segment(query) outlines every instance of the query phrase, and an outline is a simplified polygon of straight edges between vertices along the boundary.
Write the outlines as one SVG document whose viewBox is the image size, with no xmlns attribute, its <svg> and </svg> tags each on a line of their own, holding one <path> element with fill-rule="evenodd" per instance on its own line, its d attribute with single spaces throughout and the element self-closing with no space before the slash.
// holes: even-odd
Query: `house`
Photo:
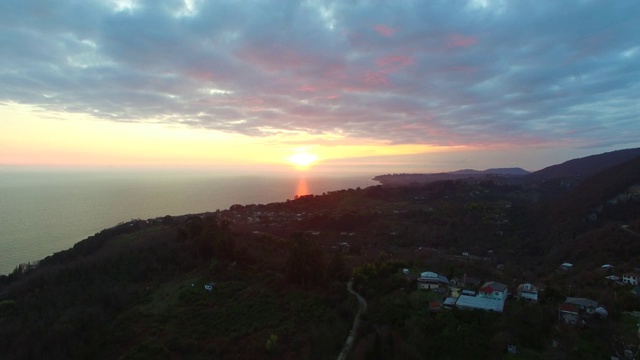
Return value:
<svg viewBox="0 0 640 360">
<path fill-rule="evenodd" d="M 489 281 L 484 284 L 480 289 L 477 296 L 484 298 L 497 300 L 502 301 L 506 300 L 508 287 L 507 285 L 497 282 Z"/>
<path fill-rule="evenodd" d="M 212 291 L 214 288 L 215 287 L 215 283 L 214 282 L 210 282 L 204 285 L 204 289 L 208 291 Z"/>
<path fill-rule="evenodd" d="M 563 303 L 558 306 L 558 318 L 566 323 L 574 324 L 578 322 L 579 318 L 579 310 L 577 306 L 569 303 Z"/>
<path fill-rule="evenodd" d="M 444 309 L 451 309 L 455 306 L 458 299 L 459 298 L 453 297 L 447 297 L 444 301 L 443 305 Z"/>
<path fill-rule="evenodd" d="M 565 301 L 566 304 L 570 304 L 576 306 L 580 311 L 584 311 L 588 314 L 593 314 L 598 307 L 598 303 L 594 300 L 586 298 L 567 297 Z"/>
<path fill-rule="evenodd" d="M 445 288 L 448 283 L 449 283 L 448 279 L 444 276 L 433 272 L 423 272 L 417 280 L 417 285 L 418 289 L 424 289 L 428 290 L 441 288 Z"/>
<path fill-rule="evenodd" d="M 632 285 L 636 286 L 639 285 L 640 278 L 640 274 L 639 274 L 635 272 L 630 272 L 623 274 L 623 275 L 622 279 L 623 283 Z"/>
<path fill-rule="evenodd" d="M 507 285 L 496 282 L 486 282 L 481 288 L 477 294 L 475 292 L 468 290 L 463 290 L 462 295 L 459 296 L 455 302 L 455 307 L 461 309 L 478 309 L 488 311 L 502 312 L 504 308 L 505 300 L 507 296 Z M 445 303 L 445 307 L 451 304 L 449 303 Z"/>
<path fill-rule="evenodd" d="M 463 310 L 478 309 L 488 311 L 503 312 L 504 306 L 504 301 L 491 298 L 487 298 L 479 296 L 472 297 L 474 296 L 461 295 L 458 299 L 455 304 L 456 307 Z"/>
<path fill-rule="evenodd" d="M 517 287 L 517 296 L 522 299 L 525 299 L 537 303 L 538 299 L 538 288 L 533 285 L 529 283 L 524 283 L 526 284 L 522 284 Z"/>
<path fill-rule="evenodd" d="M 603 318 L 607 318 L 608 316 L 608 312 L 604 307 L 600 306 L 596 308 L 595 311 L 596 314 Z"/>
<path fill-rule="evenodd" d="M 620 282 L 621 278 L 615 275 L 608 275 L 610 276 L 606 276 L 605 279 L 616 282 L 616 283 Z"/>
<path fill-rule="evenodd" d="M 568 271 L 572 269 L 573 268 L 573 264 L 566 262 L 562 264 L 561 264 L 558 269 L 561 271 Z"/>
</svg>

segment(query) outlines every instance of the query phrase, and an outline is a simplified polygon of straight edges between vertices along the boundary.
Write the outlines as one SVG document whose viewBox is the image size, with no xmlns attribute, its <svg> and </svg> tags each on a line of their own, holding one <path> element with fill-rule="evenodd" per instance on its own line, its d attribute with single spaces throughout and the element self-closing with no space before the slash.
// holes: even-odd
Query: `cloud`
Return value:
<svg viewBox="0 0 640 360">
<path fill-rule="evenodd" d="M 388 37 L 392 37 L 395 34 L 396 30 L 391 28 L 387 26 L 382 24 L 379 24 L 374 26 L 374 30 L 381 35 Z"/>
<path fill-rule="evenodd" d="M 180 123 L 195 127 L 258 136 L 290 131 L 314 134 L 332 134 L 399 144 L 459 145 L 550 144 L 570 142 L 584 147 L 634 143 L 634 134 L 640 133 L 638 95 L 640 91 L 640 52 L 637 45 L 637 24 L 640 19 L 640 4 L 632 1 L 611 3 L 584 1 L 551 2 L 455 1 L 399 1 L 381 5 L 367 2 L 299 1 L 168 1 L 56 1 L 46 6 L 35 0 L 7 0 L 0 2 L 0 44 L 4 50 L 0 62 L 0 102 L 19 102 L 50 110 L 84 113 L 111 121 Z"/>
</svg>

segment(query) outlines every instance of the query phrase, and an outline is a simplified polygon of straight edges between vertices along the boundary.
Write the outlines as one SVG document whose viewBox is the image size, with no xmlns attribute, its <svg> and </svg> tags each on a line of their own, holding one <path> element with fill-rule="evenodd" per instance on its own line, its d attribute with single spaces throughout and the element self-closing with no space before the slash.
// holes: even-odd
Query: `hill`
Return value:
<svg viewBox="0 0 640 360">
<path fill-rule="evenodd" d="M 475 175 L 526 175 L 531 173 L 521 168 L 491 168 L 481 171 L 470 169 L 466 169 L 450 172 L 447 174 Z"/>
<path fill-rule="evenodd" d="M 521 182 L 493 181 L 504 177 L 452 179 L 401 186 L 381 186 L 340 190 L 272 204 L 234 205 L 226 211 L 134 221 L 105 230 L 35 264 L 20 265 L 10 276 L 0 276 L 0 345 L 6 358 L 235 359 L 335 359 L 348 335 L 358 307 L 357 299 L 346 291 L 347 278 L 354 277 L 355 288 L 369 303 L 350 356 L 354 359 L 507 358 L 507 345 L 516 344 L 521 357 L 535 359 L 604 358 L 638 345 L 636 319 L 625 312 L 640 311 L 640 299 L 631 292 L 634 286 L 605 277 L 632 273 L 640 262 L 640 158 L 634 158 L 582 179 L 579 183 L 556 180 Z M 511 297 L 506 300 L 503 313 L 444 309 L 444 300 L 461 289 L 477 292 L 485 281 L 502 282 L 511 294 L 517 294 L 519 284 L 532 284 L 541 289 L 537 304 Z M 606 318 L 581 314 L 581 322 L 573 326 L 558 320 L 558 308 L 568 296 L 590 298 L 609 312 Z M 435 272 L 459 283 L 440 292 L 419 289 L 417 280 L 423 272 Z M 558 264 L 571 261 L 574 270 L 558 271 Z"/>
<path fill-rule="evenodd" d="M 551 216 L 556 219 L 563 219 L 563 214 L 572 215 L 581 215 L 586 216 L 590 214 L 596 214 L 606 212 L 608 207 L 614 207 L 639 195 L 638 190 L 634 190 L 633 186 L 640 187 L 640 156 L 633 159 L 610 167 L 593 176 L 589 177 L 579 184 L 553 203 Z"/>
<path fill-rule="evenodd" d="M 394 174 L 380 175 L 373 178 L 373 180 L 377 181 L 384 185 L 391 186 L 402 186 L 414 184 L 425 184 L 439 181 L 452 180 L 490 180 L 504 182 L 509 182 L 514 179 L 531 173 L 520 168 L 497 168 L 480 171 L 471 169 L 465 169 L 451 172 L 422 174 Z"/>
<path fill-rule="evenodd" d="M 640 148 L 613 151 L 570 160 L 563 163 L 550 166 L 538 171 L 531 173 L 521 168 L 494 168 L 481 171 L 470 169 L 465 169 L 451 172 L 414 174 L 389 174 L 376 176 L 372 179 L 384 185 L 393 186 L 403 186 L 415 183 L 428 183 L 447 180 L 467 180 L 471 181 L 488 180 L 506 183 L 516 183 L 535 182 L 558 179 L 572 179 L 576 181 L 591 176 L 612 166 L 640 157 Z"/>
<path fill-rule="evenodd" d="M 532 179 L 538 181 L 550 179 L 574 177 L 580 177 L 584 178 L 595 174 L 608 168 L 625 162 L 635 158 L 640 157 L 640 148 L 620 150 L 570 160 L 563 163 L 551 166 L 535 172 L 530 175 Z"/>
</svg>

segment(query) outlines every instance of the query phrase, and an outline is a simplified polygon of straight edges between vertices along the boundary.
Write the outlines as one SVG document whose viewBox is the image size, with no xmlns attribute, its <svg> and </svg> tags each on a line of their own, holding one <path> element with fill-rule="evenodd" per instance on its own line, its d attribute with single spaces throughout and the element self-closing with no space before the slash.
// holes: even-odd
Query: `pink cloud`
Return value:
<svg viewBox="0 0 640 360">
<path fill-rule="evenodd" d="M 393 56 L 388 56 L 376 59 L 376 66 L 386 73 L 389 73 L 397 71 L 400 69 L 410 65 L 413 63 L 413 59 L 409 56 L 395 55 L 391 55 Z"/>
<path fill-rule="evenodd" d="M 447 36 L 447 48 L 462 47 L 468 47 L 472 46 L 478 42 L 478 38 L 471 36 L 466 37 L 462 35 L 458 34 L 452 34 Z"/>
<path fill-rule="evenodd" d="M 315 92 L 318 90 L 317 87 L 310 85 L 302 85 L 297 88 L 297 91 L 306 92 Z"/>
<path fill-rule="evenodd" d="M 382 24 L 379 24 L 374 27 L 374 30 L 381 35 L 388 37 L 392 37 L 395 34 L 396 30 L 387 26 Z"/>
<path fill-rule="evenodd" d="M 247 46 L 237 52 L 239 58 L 249 63 L 259 67 L 267 71 L 272 72 L 287 70 L 294 70 L 311 61 L 310 59 L 304 57 L 293 49 L 289 49 L 282 46 L 274 46 L 270 47 L 259 45 L 261 46 Z"/>
<path fill-rule="evenodd" d="M 381 72 L 367 71 L 364 75 L 364 81 L 366 84 L 373 85 L 384 85 L 388 83 L 388 77 L 386 73 Z"/>
</svg>

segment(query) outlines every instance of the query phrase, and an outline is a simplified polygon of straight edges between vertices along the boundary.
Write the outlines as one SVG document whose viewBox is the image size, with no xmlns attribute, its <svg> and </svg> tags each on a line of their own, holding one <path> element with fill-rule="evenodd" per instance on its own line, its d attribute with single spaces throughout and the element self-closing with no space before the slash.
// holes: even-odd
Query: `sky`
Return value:
<svg viewBox="0 0 640 360">
<path fill-rule="evenodd" d="M 571 159 L 618 149 L 640 147 L 640 1 L 602 1 L 405 1 L 167 0 L 1 0 L 0 9 L 0 166 L 188 167 L 250 172 L 308 171 L 389 173 L 394 172 L 439 172 L 466 168 L 519 167 L 532 171 Z"/>
</svg>

